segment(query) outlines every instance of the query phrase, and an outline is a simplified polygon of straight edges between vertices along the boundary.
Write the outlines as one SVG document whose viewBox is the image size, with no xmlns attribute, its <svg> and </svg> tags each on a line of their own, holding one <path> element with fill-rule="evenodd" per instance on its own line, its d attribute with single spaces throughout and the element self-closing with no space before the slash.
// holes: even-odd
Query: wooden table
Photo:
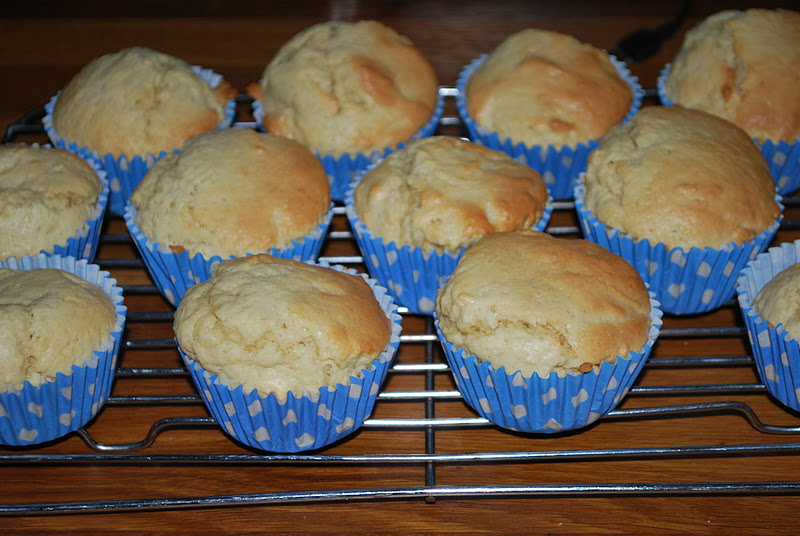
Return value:
<svg viewBox="0 0 800 536">
<path fill-rule="evenodd" d="M 800 483 L 800 418 L 768 397 L 756 374 L 737 307 L 732 304 L 712 314 L 666 318 L 664 332 L 643 375 L 616 413 L 579 432 L 546 437 L 511 433 L 482 422 L 458 397 L 427 321 L 409 314 L 404 320 L 404 339 L 397 362 L 369 424 L 351 438 L 300 460 L 249 450 L 232 441 L 211 422 L 182 368 L 171 338 L 170 306 L 154 291 L 119 218 L 109 218 L 98 259 L 123 285 L 130 314 L 122 357 L 111 400 L 85 431 L 92 441 L 111 446 L 143 441 L 159 421 L 152 445 L 119 453 L 96 452 L 77 433 L 40 448 L 0 449 L 0 504 L 32 506 L 24 512 L 0 517 L 0 534 L 53 532 L 230 534 L 471 533 L 502 534 L 795 534 Z M 497 45 L 506 35 L 526 27 L 553 28 L 610 50 L 633 29 L 662 25 L 679 10 L 677 1 L 657 6 L 619 1 L 511 2 L 363 2 L 346 0 L 327 2 L 258 3 L 219 2 L 110 6 L 97 2 L 8 7 L 0 24 L 0 124 L 8 125 L 40 107 L 93 57 L 131 45 L 149 46 L 216 70 L 241 89 L 256 79 L 279 46 L 300 29 L 322 20 L 377 18 L 409 36 L 435 65 L 443 87 L 453 86 L 460 66 Z M 747 4 L 712 2 L 693 6 L 684 25 L 653 57 L 630 66 L 645 88 L 653 88 L 660 68 L 675 54 L 684 31 L 715 10 Z M 341 214 L 322 254 L 356 262 L 357 253 Z M 107 513 L 40 513 L 43 504 L 86 503 Z M 790 198 L 786 222 L 775 242 L 797 239 L 798 208 Z M 570 206 L 558 210 L 550 230 L 577 237 Z M 742 408 L 749 408 L 756 420 L 788 433 L 768 433 L 755 428 Z M 47 141 L 40 133 L 14 135 L 14 141 Z M 639 408 L 665 408 L 657 414 L 635 415 Z M 236 120 L 250 121 L 249 110 L 241 105 Z"/>
</svg>

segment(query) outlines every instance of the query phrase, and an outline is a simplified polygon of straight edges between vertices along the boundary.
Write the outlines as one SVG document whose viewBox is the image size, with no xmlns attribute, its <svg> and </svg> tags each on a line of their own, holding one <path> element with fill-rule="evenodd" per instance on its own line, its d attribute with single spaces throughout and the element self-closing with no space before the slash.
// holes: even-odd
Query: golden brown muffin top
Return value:
<svg viewBox="0 0 800 536">
<path fill-rule="evenodd" d="M 800 17 L 800 13 L 788 10 L 749 9 L 745 11 L 726 10 L 712 15 L 687 33 L 680 49 L 672 64 L 666 88 L 670 100 L 688 107 L 697 108 L 730 120 L 741 127 L 752 137 L 763 141 L 767 140 L 792 142 L 800 137 Z"/>
<path fill-rule="evenodd" d="M 298 398 L 306 390 L 313 394 L 323 386 L 334 386 L 338 383 L 349 384 L 349 378 L 367 367 L 387 348 L 391 334 L 391 324 L 364 278 L 323 267 L 265 255 L 257 255 L 229 260 L 217 265 L 210 280 L 190 288 L 176 310 L 174 327 L 177 339 L 183 351 L 207 370 L 230 382 L 231 388 L 242 385 L 246 394 L 256 388 L 262 397 L 271 392 L 283 399 L 290 390 Z"/>
<path fill-rule="evenodd" d="M 410 138 L 431 118 L 438 98 L 438 83 L 433 68 L 409 39 L 377 21 L 342 22 L 332 21 L 312 26 L 297 34 L 283 46 L 269 63 L 263 73 L 259 95 L 264 107 L 263 125 L 267 131 L 299 140 L 319 154 L 368 153 L 395 145 Z"/>
<path fill-rule="evenodd" d="M 21 389 L 26 380 L 37 387 L 44 381 L 54 381 L 57 373 L 72 374 L 72 365 L 83 366 L 85 358 L 91 358 L 94 350 L 100 350 L 104 342 L 109 339 L 116 322 L 116 309 L 110 297 L 98 286 L 65 271 L 53 269 L 17 270 L 0 268 L 0 341 L 0 383 L 3 389 L 9 384 Z"/>
<path fill-rule="evenodd" d="M 276 135 L 259 133 L 253 130 L 233 128 L 216 130 L 198 135 L 187 141 L 180 153 L 170 154 L 159 160 L 147 174 L 131 196 L 131 202 L 137 209 L 136 223 L 146 237 L 163 245 L 210 257 L 216 255 L 224 257 L 267 251 L 272 247 L 280 249 L 314 231 L 323 220 L 330 207 L 330 188 L 327 175 L 318 159 L 302 144 Z"/>
<path fill-rule="evenodd" d="M 468 83 L 466 100 L 469 113 L 481 127 L 497 132 L 501 139 L 510 138 L 516 143 L 522 142 L 529 146 L 541 145 L 570 146 L 601 137 L 614 125 L 622 121 L 628 113 L 633 96 L 631 88 L 619 75 L 605 52 L 570 36 L 546 30 L 527 29 L 507 37 L 472 75 Z"/>
<path fill-rule="evenodd" d="M 34 255 L 43 250 L 52 252 L 55 245 L 66 245 L 68 239 L 76 234 L 94 214 L 103 185 L 95 170 L 80 157 L 61 149 L 19 145 L 2 145 L 0 151 L 0 260 L 11 256 Z"/>
<path fill-rule="evenodd" d="M 367 173 L 354 191 L 355 212 L 371 233 L 387 242 L 395 241 L 399 246 L 408 245 L 426 250 L 455 251 L 467 247 L 487 233 L 533 227 L 541 217 L 548 199 L 547 189 L 539 173 L 503 153 L 453 137 L 437 136 L 416 140 L 403 149 L 390 154 L 376 167 Z"/>
<path fill-rule="evenodd" d="M 772 279 L 766 283 L 753 301 L 753 306 L 756 312 L 774 328 L 783 323 L 783 328 L 793 339 L 800 339 L 800 264 L 793 264 L 780 272 Z"/>
<path fill-rule="evenodd" d="M 76 142 L 79 147 L 86 146 L 93 151 L 127 156 L 154 154 L 179 148 L 191 136 L 214 129 L 224 122 L 224 104 L 234 91 L 225 82 L 213 90 L 185 61 L 147 48 L 133 47 L 97 58 L 84 67 L 61 91 L 53 111 L 53 125 L 59 136 L 68 143 Z"/>
<path fill-rule="evenodd" d="M 590 155 L 585 176 L 586 206 L 603 224 L 631 235 L 636 240 L 649 239 L 651 243 L 662 242 L 669 248 L 717 248 L 733 242 L 739 245 L 754 238 L 773 223 L 780 214 L 779 206 L 775 201 L 775 185 L 762 153 L 745 132 L 733 124 L 710 114 L 677 106 L 663 107 L 645 107 L 627 124 L 614 127 Z"/>
<path fill-rule="evenodd" d="M 483 361 L 488 361 L 496 368 L 505 367 L 507 374 L 519 370 L 526 377 L 536 373 L 545 378 L 554 371 L 562 375 L 569 371 L 586 372 L 606 361 L 614 362 L 616 356 L 625 356 L 630 351 L 641 351 L 648 339 L 651 322 L 649 294 L 640 276 L 628 262 L 599 246 L 585 240 L 559 239 L 534 230 L 487 234 L 464 253 L 455 271 L 437 294 L 436 308 L 440 329 L 449 341 Z"/>
</svg>

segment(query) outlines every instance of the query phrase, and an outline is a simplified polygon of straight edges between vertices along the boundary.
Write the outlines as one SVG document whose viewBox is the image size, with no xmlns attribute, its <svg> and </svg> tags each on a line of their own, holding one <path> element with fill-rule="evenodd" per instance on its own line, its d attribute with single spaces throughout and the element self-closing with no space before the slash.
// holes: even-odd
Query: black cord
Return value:
<svg viewBox="0 0 800 536">
<path fill-rule="evenodd" d="M 659 51 L 664 40 L 673 35 L 683 23 L 688 13 L 691 4 L 690 0 L 684 0 L 676 17 L 670 21 L 654 29 L 639 29 L 623 37 L 618 44 L 610 53 L 625 63 L 629 63 L 641 61 L 654 55 Z"/>
</svg>

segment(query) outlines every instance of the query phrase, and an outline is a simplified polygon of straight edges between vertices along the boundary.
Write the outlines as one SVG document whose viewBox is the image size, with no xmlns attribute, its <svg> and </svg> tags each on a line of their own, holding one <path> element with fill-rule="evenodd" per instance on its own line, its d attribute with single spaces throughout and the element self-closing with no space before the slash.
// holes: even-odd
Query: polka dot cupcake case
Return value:
<svg viewBox="0 0 800 536">
<path fill-rule="evenodd" d="M 391 296 L 373 280 L 362 275 L 369 284 L 382 308 L 392 322 L 392 335 L 387 349 L 372 363 L 371 367 L 350 378 L 349 385 L 337 384 L 336 388 L 322 387 L 316 396 L 306 392 L 298 397 L 290 392 L 283 402 L 272 393 L 262 398 L 255 389 L 246 395 L 240 385 L 233 389 L 216 375 L 205 370 L 178 348 L 197 389 L 214 419 L 229 436 L 253 448 L 275 452 L 297 452 L 318 449 L 341 439 L 356 431 L 371 414 L 379 391 L 390 367 L 400 341 L 401 321 Z M 331 268 L 354 274 L 357 272 L 336 266 Z"/>
<path fill-rule="evenodd" d="M 544 378 L 536 374 L 526 378 L 520 371 L 510 372 L 503 367 L 496 369 L 487 361 L 481 361 L 449 342 L 436 324 L 437 333 L 458 389 L 468 404 L 483 417 L 501 427 L 521 432 L 549 434 L 582 428 L 591 424 L 614 409 L 625 396 L 642 369 L 660 332 L 662 313 L 651 291 L 651 326 L 648 340 L 641 351 L 631 352 L 625 357 L 618 356 L 615 363 L 603 362 L 600 367 L 586 373 L 569 372 L 562 376 L 555 372 Z"/>
<path fill-rule="evenodd" d="M 429 315 L 433 314 L 436 294 L 439 288 L 453 272 L 464 250 L 456 252 L 424 252 L 421 247 L 399 246 L 394 242 L 387 243 L 380 237 L 374 236 L 366 227 L 355 213 L 353 196 L 355 184 L 348 193 L 345 207 L 347 216 L 363 258 L 369 273 L 390 290 L 399 305 L 403 306 L 413 313 Z M 553 212 L 552 199 L 549 199 L 542 215 L 533 228 L 538 231 L 544 231 Z"/>
<path fill-rule="evenodd" d="M 754 140 L 759 147 L 768 164 L 779 194 L 783 196 L 793 193 L 800 188 L 800 140 L 790 143 L 783 141 L 775 142 L 771 140 L 762 141 Z M 661 103 L 667 107 L 673 104 L 667 93 L 666 87 L 671 65 L 667 65 L 660 73 L 657 83 L 657 90 Z"/>
<path fill-rule="evenodd" d="M 172 305 L 177 306 L 188 288 L 209 278 L 213 267 L 224 260 L 219 256 L 205 257 L 198 253 L 191 257 L 188 251 L 176 253 L 168 247 L 152 241 L 142 233 L 135 221 L 137 214 L 135 207 L 129 203 L 126 207 L 124 215 L 125 222 L 134 241 L 156 286 L 162 294 Z M 277 257 L 304 261 L 317 259 L 333 216 L 333 206 L 332 203 L 324 219 L 312 233 L 282 249 L 270 248 L 269 253 Z"/>
<path fill-rule="evenodd" d="M 389 147 L 381 151 L 375 151 L 369 154 L 362 153 L 356 154 L 344 154 L 337 156 L 316 154 L 328 175 L 331 187 L 331 199 L 335 201 L 344 201 L 352 181 L 366 169 L 394 151 L 398 147 Z M 412 140 L 434 135 L 444 111 L 444 97 L 439 94 L 433 114 L 426 124 L 421 127 L 419 131 L 408 140 L 404 140 L 400 145 Z M 253 104 L 253 115 L 259 127 L 263 131 L 262 121 L 264 116 L 263 104 L 257 100 Z"/>
<path fill-rule="evenodd" d="M 58 268 L 75 274 L 84 279 L 98 284 L 113 300 L 117 314 L 115 327 L 101 348 L 86 357 L 82 366 L 73 365 L 70 374 L 58 373 L 54 381 L 45 381 L 39 387 L 26 382 L 20 390 L 10 387 L 0 394 L 0 444 L 18 446 L 35 445 L 57 439 L 85 425 L 95 417 L 109 396 L 125 322 L 126 308 L 123 304 L 122 292 L 113 279 L 96 265 L 70 257 L 40 255 L 35 257 L 10 258 L 0 263 L 0 267 L 21 270 L 29 270 L 37 268 Z"/>
<path fill-rule="evenodd" d="M 770 327 L 769 322 L 763 319 L 753 306 L 753 301 L 764 286 L 775 276 L 783 270 L 800 261 L 800 240 L 789 243 L 784 243 L 761 254 L 742 271 L 738 280 L 737 289 L 738 300 L 745 323 L 756 366 L 760 377 L 770 394 L 783 404 L 796 411 L 800 411 L 800 342 L 789 335 L 781 325 Z"/>
<path fill-rule="evenodd" d="M 149 169 L 160 159 L 168 153 L 162 150 L 158 155 L 149 154 L 143 155 L 121 155 L 116 157 L 112 154 L 99 155 L 96 151 L 91 153 L 102 165 L 108 174 L 110 189 L 108 209 L 112 214 L 122 215 L 128 199 Z M 84 150 L 89 151 L 87 147 L 78 147 L 76 143 L 61 138 L 53 126 L 52 113 L 58 98 L 58 93 L 45 106 L 45 115 L 42 120 L 46 132 L 53 145 L 75 152 Z M 222 76 L 208 69 L 193 65 L 192 69 L 214 89 L 223 81 Z M 225 119 L 218 128 L 229 128 L 233 122 L 235 115 L 236 104 L 234 99 L 229 99 L 223 108 Z M 173 152 L 179 152 L 177 147 Z"/>
<path fill-rule="evenodd" d="M 580 173 L 586 170 L 588 156 L 598 145 L 598 140 L 590 140 L 584 143 L 578 143 L 574 148 L 569 146 L 558 147 L 554 146 L 529 146 L 524 143 L 515 143 L 510 139 L 501 139 L 497 133 L 480 126 L 468 112 L 467 103 L 467 89 L 470 77 L 486 60 L 489 55 L 483 55 L 470 63 L 463 68 L 457 81 L 458 92 L 456 102 L 459 115 L 467 128 L 471 139 L 493 149 L 502 151 L 539 172 L 544 179 L 551 196 L 557 200 L 572 199 L 575 181 Z M 623 63 L 612 56 L 608 56 L 619 73 L 631 88 L 633 93 L 631 106 L 622 123 L 627 123 L 641 108 L 644 91 L 636 78 Z"/>
<path fill-rule="evenodd" d="M 619 231 L 608 228 L 594 216 L 584 205 L 585 192 L 584 183 L 580 180 L 575 189 L 575 205 L 585 237 L 627 260 L 650 286 L 660 302 L 664 312 L 674 314 L 694 314 L 708 312 L 720 307 L 735 295 L 736 279 L 747 263 L 767 247 L 777 231 L 783 216 L 783 205 L 780 206 L 781 216 L 753 240 L 746 242 L 741 246 L 732 243 L 718 249 L 694 247 L 687 251 L 681 248 L 668 249 L 663 243 L 652 244 L 647 240 L 635 240 Z M 775 200 L 780 203 L 780 196 Z"/>
</svg>

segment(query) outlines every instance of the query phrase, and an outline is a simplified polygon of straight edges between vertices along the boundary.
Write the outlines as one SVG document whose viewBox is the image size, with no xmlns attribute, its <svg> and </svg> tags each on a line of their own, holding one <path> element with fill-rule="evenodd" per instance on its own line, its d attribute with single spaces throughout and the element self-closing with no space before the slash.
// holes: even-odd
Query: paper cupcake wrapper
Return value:
<svg viewBox="0 0 800 536">
<path fill-rule="evenodd" d="M 95 159 L 86 150 L 72 151 L 89 164 L 96 173 L 102 184 L 102 189 L 98 197 L 97 202 L 90 216 L 78 230 L 62 244 L 55 244 L 47 248 L 42 249 L 41 253 L 48 255 L 70 256 L 80 259 L 93 260 L 96 254 L 109 195 L 109 184 L 106 173 Z M 40 147 L 50 148 L 50 145 L 43 145 Z M 35 147 L 41 146 L 38 144 L 30 144 Z"/>
<path fill-rule="evenodd" d="M 737 294 L 759 376 L 770 394 L 783 404 L 796 411 L 800 411 L 800 343 L 785 331 L 782 324 L 774 327 L 769 327 L 769 322 L 763 319 L 753 307 L 753 300 L 767 283 L 783 270 L 800 261 L 800 239 L 790 243 L 782 243 L 757 256 L 740 274 L 737 284 Z"/>
<path fill-rule="evenodd" d="M 100 270 L 98 266 L 73 257 L 49 256 L 41 254 L 37 256 L 12 257 L 0 263 L 0 267 L 21 270 L 30 270 L 40 268 L 58 268 L 72 273 L 88 281 L 98 284 L 113 300 L 117 313 L 115 326 L 101 348 L 85 358 L 83 366 L 73 365 L 70 374 L 57 373 L 55 381 L 44 381 L 39 387 L 26 382 L 20 390 L 10 386 L 0 396 L 0 444 L 16 446 L 36 445 L 59 438 L 85 425 L 100 411 L 110 392 L 125 321 L 126 308 L 123 304 L 122 292 L 107 272 Z"/>
<path fill-rule="evenodd" d="M 274 393 L 261 397 L 256 390 L 244 393 L 241 385 L 232 388 L 216 374 L 203 369 L 201 365 L 179 350 L 196 386 L 212 416 L 228 435 L 250 447 L 273 452 L 296 452 L 318 449 L 341 439 L 357 430 L 372 412 L 378 393 L 390 367 L 399 344 L 401 329 L 401 320 L 391 296 L 373 280 L 353 270 L 337 266 L 329 268 L 364 277 L 382 308 L 392 323 L 392 333 L 389 345 L 368 369 L 363 369 L 358 376 L 351 376 L 348 385 L 338 383 L 335 388 L 322 387 L 317 395 L 306 391 L 299 397 L 290 392 L 282 402 Z M 325 262 L 317 264 L 328 267 Z"/>
<path fill-rule="evenodd" d="M 168 246 L 152 241 L 141 232 L 136 223 L 137 209 L 128 202 L 124 214 L 124 220 L 138 250 L 156 286 L 168 302 L 177 307 L 188 288 L 209 278 L 214 266 L 225 259 L 218 255 L 206 257 L 199 253 L 191 257 L 187 250 L 176 254 Z M 304 261 L 317 259 L 321 249 L 333 216 L 333 203 L 328 212 L 316 229 L 304 237 L 292 241 L 290 245 L 281 249 L 271 248 L 266 252 L 276 257 Z"/>
<path fill-rule="evenodd" d="M 447 280 L 454 270 L 466 248 L 454 252 L 424 252 L 422 248 L 405 245 L 400 246 L 394 241 L 387 243 L 380 237 L 374 236 L 360 220 L 354 208 L 354 193 L 355 187 L 363 176 L 363 172 L 350 187 L 345 204 L 345 211 L 368 272 L 390 291 L 398 304 L 406 308 L 412 313 L 429 315 L 433 314 L 437 291 Z M 544 232 L 553 212 L 552 198 L 549 198 L 541 217 L 531 229 Z"/>
<path fill-rule="evenodd" d="M 754 139 L 755 144 L 759 147 L 769 166 L 771 175 L 776 184 L 778 192 L 781 196 L 786 196 L 795 192 L 800 186 L 800 139 L 791 143 L 784 141 L 775 142 L 771 140 L 761 141 Z M 670 106 L 674 104 L 667 94 L 666 86 L 671 66 L 667 64 L 661 71 L 657 81 L 657 90 L 660 101 L 665 106 Z"/>
<path fill-rule="evenodd" d="M 662 313 L 651 291 L 651 326 L 647 343 L 640 351 L 631 351 L 625 357 L 617 356 L 614 363 L 605 361 L 588 373 L 567 372 L 563 375 L 553 372 L 545 378 L 536 373 L 527 378 L 519 371 L 508 372 L 503 366 L 496 370 L 488 361 L 481 361 L 447 340 L 441 331 L 436 316 L 435 327 L 458 390 L 469 405 L 483 417 L 501 427 L 521 432 L 549 434 L 582 428 L 594 422 L 614 409 L 625 396 L 642 369 L 660 332 L 662 321 Z"/>
<path fill-rule="evenodd" d="M 45 115 L 42 120 L 46 133 L 54 146 L 65 148 L 72 152 L 85 150 L 101 163 L 109 177 L 110 191 L 108 205 L 108 210 L 114 215 L 122 215 L 128 199 L 149 169 L 160 159 L 168 153 L 162 150 L 158 155 L 151 154 L 130 156 L 126 155 L 116 156 L 110 153 L 101 155 L 87 147 L 78 147 L 77 143 L 61 138 L 53 126 L 52 113 L 60 92 L 45 105 Z M 214 89 L 223 81 L 222 76 L 208 69 L 204 69 L 198 66 L 192 66 L 193 70 Z M 235 114 L 236 104 L 234 99 L 229 99 L 224 106 L 225 121 L 216 128 L 229 128 L 233 122 Z M 172 152 L 179 152 L 180 148 L 175 148 Z"/>
<path fill-rule="evenodd" d="M 636 240 L 600 222 L 584 205 L 585 188 L 581 179 L 575 187 L 575 206 L 584 235 L 589 240 L 622 257 L 634 267 L 655 293 L 664 312 L 674 314 L 694 314 L 707 312 L 720 307 L 734 296 L 737 277 L 746 264 L 766 248 L 775 235 L 783 218 L 783 207 L 780 196 L 776 196 L 781 213 L 768 228 L 751 240 L 740 246 L 732 242 L 717 249 L 707 247 L 702 249 L 694 247 L 687 251 L 678 247 L 669 249 L 662 243 L 651 244 L 649 240 Z"/>
<path fill-rule="evenodd" d="M 465 66 L 460 73 L 457 82 L 458 93 L 456 100 L 458 113 L 468 130 L 470 138 L 493 149 L 502 151 L 523 163 L 535 169 L 543 176 L 552 197 L 557 200 L 572 199 L 574 185 L 578 175 L 586 169 L 588 156 L 598 145 L 598 140 L 591 140 L 578 144 L 574 147 L 566 146 L 541 145 L 529 146 L 522 142 L 516 143 L 511 138 L 500 138 L 498 134 L 478 125 L 469 113 L 467 105 L 468 98 L 467 88 L 470 77 L 485 61 L 488 55 L 483 55 Z M 618 73 L 632 89 L 633 96 L 629 111 L 621 123 L 627 123 L 641 108 L 644 91 L 639 83 L 638 78 L 633 75 L 624 63 L 609 55 L 610 60 L 616 68 Z"/>
<path fill-rule="evenodd" d="M 337 156 L 329 154 L 323 155 L 315 153 L 328 175 L 331 188 L 331 199 L 335 201 L 344 201 L 351 182 L 364 170 L 398 148 L 396 145 L 373 153 L 345 154 Z M 432 136 L 436 130 L 444 110 L 444 98 L 440 92 L 432 117 L 408 140 L 404 140 L 405 143 L 420 138 Z M 263 130 L 263 121 L 264 113 L 262 101 L 256 100 L 253 104 L 253 115 L 259 129 Z"/>
</svg>

